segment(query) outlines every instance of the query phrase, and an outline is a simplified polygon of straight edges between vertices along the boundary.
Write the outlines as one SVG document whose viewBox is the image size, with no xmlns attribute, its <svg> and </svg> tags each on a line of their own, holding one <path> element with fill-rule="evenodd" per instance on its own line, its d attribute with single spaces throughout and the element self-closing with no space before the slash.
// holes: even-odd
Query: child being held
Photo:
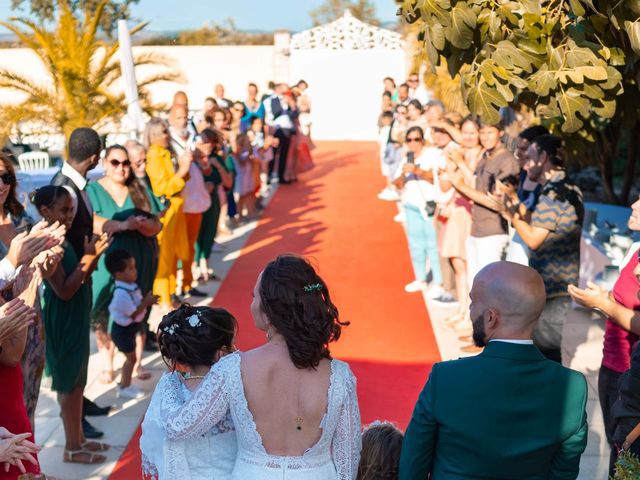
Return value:
<svg viewBox="0 0 640 480">
<path fill-rule="evenodd" d="M 376 421 L 365 427 L 362 436 L 362 447 L 360 460 L 356 480 L 397 480 L 399 476 L 399 463 L 401 450 L 403 439 L 403 433 L 391 423 L 386 421 Z"/>
<path fill-rule="evenodd" d="M 116 282 L 112 299 L 109 305 L 110 321 L 110 332 L 113 342 L 117 349 L 125 355 L 125 362 L 122 368 L 121 379 L 118 388 L 118 398 L 136 399 L 144 397 L 144 392 L 136 386 L 131 385 L 132 372 L 136 363 L 135 339 L 141 328 L 141 323 L 145 318 L 148 308 L 157 303 L 158 297 L 149 292 L 143 297 L 137 283 L 137 272 L 135 259 L 130 253 L 124 250 L 113 250 L 106 255 L 105 266 Z"/>
</svg>

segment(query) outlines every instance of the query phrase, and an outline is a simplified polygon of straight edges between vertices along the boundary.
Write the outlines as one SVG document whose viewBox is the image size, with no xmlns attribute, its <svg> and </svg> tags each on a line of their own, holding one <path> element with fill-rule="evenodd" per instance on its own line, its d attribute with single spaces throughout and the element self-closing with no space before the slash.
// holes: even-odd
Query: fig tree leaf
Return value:
<svg viewBox="0 0 640 480">
<path fill-rule="evenodd" d="M 583 120 L 577 115 L 580 114 L 583 118 L 587 118 L 589 113 L 589 102 L 586 98 L 582 97 L 579 91 L 570 88 L 567 90 L 561 90 L 556 93 L 556 98 L 564 121 L 561 128 L 564 133 L 573 133 L 578 131 L 584 124 Z"/>
<path fill-rule="evenodd" d="M 476 25 L 476 16 L 466 3 L 462 2 L 458 2 L 452 10 L 450 18 L 450 25 L 444 29 L 445 35 L 454 46 L 465 50 L 471 46 L 473 39 L 473 30 Z"/>
<path fill-rule="evenodd" d="M 496 123 L 500 120 L 499 107 L 506 107 L 508 103 L 497 91 L 495 88 L 489 86 L 481 80 L 480 83 L 469 88 L 467 92 L 467 100 L 471 111 L 476 113 L 488 123 Z"/>
<path fill-rule="evenodd" d="M 633 22 L 629 21 L 624 21 L 625 30 L 628 36 L 631 47 L 636 54 L 640 56 L 640 19 Z"/>
<path fill-rule="evenodd" d="M 615 99 L 600 99 L 596 101 L 596 106 L 594 106 L 593 111 L 599 116 L 607 119 L 612 118 L 615 113 L 616 107 L 616 103 Z"/>
<path fill-rule="evenodd" d="M 543 97 L 548 96 L 550 91 L 556 87 L 556 74 L 554 71 L 550 71 L 547 64 L 543 64 L 530 78 L 528 84 L 529 87 L 535 94 Z"/>
</svg>

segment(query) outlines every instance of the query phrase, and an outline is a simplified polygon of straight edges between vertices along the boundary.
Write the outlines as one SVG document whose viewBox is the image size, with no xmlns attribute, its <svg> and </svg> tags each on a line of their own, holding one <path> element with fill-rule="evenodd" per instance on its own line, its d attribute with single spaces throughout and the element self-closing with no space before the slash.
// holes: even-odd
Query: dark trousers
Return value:
<svg viewBox="0 0 640 480">
<path fill-rule="evenodd" d="M 273 160 L 270 161 L 268 167 L 268 175 L 270 180 L 275 168 L 275 162 L 277 162 L 277 169 L 279 181 L 285 180 L 284 176 L 286 168 L 288 154 L 291 141 L 292 133 L 287 130 L 279 129 L 273 134 L 279 141 L 279 145 L 275 151 Z"/>
<path fill-rule="evenodd" d="M 612 414 L 612 407 L 618 396 L 618 383 L 622 374 L 601 365 L 598 378 L 598 391 L 604 423 L 606 437 L 611 449 L 609 465 L 609 476 L 613 476 L 615 472 L 614 468 L 617 457 L 617 451 L 612 441 L 615 428 L 615 424 Z"/>
</svg>

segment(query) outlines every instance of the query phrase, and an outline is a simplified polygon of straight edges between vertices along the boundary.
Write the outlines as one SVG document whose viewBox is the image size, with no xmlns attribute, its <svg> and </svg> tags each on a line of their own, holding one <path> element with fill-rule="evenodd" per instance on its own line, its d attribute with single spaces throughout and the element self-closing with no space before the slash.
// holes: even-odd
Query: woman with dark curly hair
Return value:
<svg viewBox="0 0 640 480">
<path fill-rule="evenodd" d="M 198 437 L 206 432 L 230 410 L 238 439 L 238 452 L 231 478 L 237 480 L 250 478 L 308 480 L 352 480 L 356 478 L 361 448 L 360 417 L 356 393 L 356 381 L 347 364 L 331 358 L 329 343 L 339 339 L 342 327 L 349 323 L 340 320 L 337 307 L 332 302 L 327 285 L 306 259 L 293 255 L 282 255 L 269 263 L 257 279 L 251 311 L 256 327 L 266 333 L 266 343 L 250 351 L 229 355 L 213 366 L 187 404 L 179 402 L 181 384 L 176 378 L 166 377 L 161 412 L 167 437 L 174 440 Z"/>
<path fill-rule="evenodd" d="M 224 308 L 201 307 L 185 304 L 178 309 L 164 316 L 158 328 L 158 343 L 161 355 L 171 372 L 164 374 L 157 386 L 142 424 L 142 435 L 140 440 L 143 476 L 144 480 L 183 478 L 228 479 L 236 459 L 236 436 L 232 420 L 228 411 L 220 421 L 209 429 L 204 435 L 186 440 L 167 440 L 160 415 L 161 397 L 166 394 L 165 385 L 168 377 L 174 377 L 181 384 L 180 401 L 184 402 L 191 396 L 213 364 L 226 354 L 235 350 L 234 342 L 237 330 L 237 320 Z"/>
</svg>

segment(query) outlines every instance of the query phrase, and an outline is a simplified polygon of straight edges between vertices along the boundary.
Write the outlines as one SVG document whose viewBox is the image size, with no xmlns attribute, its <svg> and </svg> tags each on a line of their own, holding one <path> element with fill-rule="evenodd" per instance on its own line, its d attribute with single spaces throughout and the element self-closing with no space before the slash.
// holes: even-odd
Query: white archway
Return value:
<svg viewBox="0 0 640 480">
<path fill-rule="evenodd" d="M 309 83 L 312 102 L 313 138 L 321 140 L 375 140 L 377 136 L 377 120 L 380 109 L 383 77 L 390 76 L 401 82 L 406 74 L 406 57 L 401 34 L 367 24 L 357 19 L 347 10 L 343 17 L 331 23 L 298 33 L 291 37 L 290 52 L 290 79 L 293 84 L 302 78 Z"/>
</svg>

